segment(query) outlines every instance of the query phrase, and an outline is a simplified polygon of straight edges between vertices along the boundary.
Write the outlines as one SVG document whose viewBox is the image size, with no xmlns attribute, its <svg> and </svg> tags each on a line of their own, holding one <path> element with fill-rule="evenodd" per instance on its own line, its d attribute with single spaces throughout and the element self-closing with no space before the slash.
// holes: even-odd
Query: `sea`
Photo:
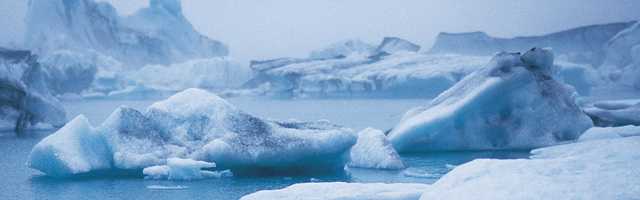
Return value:
<svg viewBox="0 0 640 200">
<path fill-rule="evenodd" d="M 188 181 L 151 180 L 140 177 L 78 178 L 52 178 L 36 170 L 26 167 L 25 163 L 32 147 L 55 130 L 49 131 L 32 131 L 24 133 L 0 132 L 0 199 L 154 199 L 238 199 L 246 195 L 262 190 L 271 190 L 284 188 L 294 184 L 310 182 L 407 183 L 420 183 L 431 184 L 459 165 L 480 158 L 505 159 L 527 159 L 530 155 L 528 151 L 474 151 L 400 154 L 409 167 L 403 170 L 379 170 L 347 168 L 342 172 L 321 175 L 307 174 L 292 176 L 258 177 L 237 177 Z M 235 97 L 226 100 L 241 110 L 251 115 L 265 119 L 310 121 L 327 120 L 335 124 L 350 128 L 357 132 L 369 127 L 385 131 L 393 128 L 407 111 L 412 108 L 426 105 L 431 99 L 334 99 L 330 100 L 318 99 L 283 100 Z M 82 101 L 61 102 L 67 113 L 67 121 L 81 114 L 87 117 L 92 126 L 97 127 L 117 108 L 123 105 L 145 112 L 147 108 L 158 100 L 86 100 Z"/>
</svg>

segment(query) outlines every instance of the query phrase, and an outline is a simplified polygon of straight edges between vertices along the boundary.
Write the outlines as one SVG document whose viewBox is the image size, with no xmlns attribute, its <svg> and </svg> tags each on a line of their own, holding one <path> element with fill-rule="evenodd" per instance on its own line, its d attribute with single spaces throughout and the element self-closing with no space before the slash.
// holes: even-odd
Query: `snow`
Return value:
<svg viewBox="0 0 640 200">
<path fill-rule="evenodd" d="M 581 136 L 580 135 L 579 141 L 593 140 L 598 139 L 617 138 L 635 136 L 640 136 L 640 127 L 631 125 L 616 127 L 593 127 L 589 129 Z"/>
<path fill-rule="evenodd" d="M 357 142 L 357 137 L 352 130 L 331 124 L 325 121 L 311 122 L 283 122 L 260 119 L 246 114 L 219 97 L 200 89 L 189 89 L 172 96 L 168 99 L 151 105 L 144 114 L 134 109 L 123 106 L 119 108 L 101 125 L 95 128 L 91 127 L 83 115 L 77 117 L 58 131 L 44 139 L 34 147 L 27 161 L 28 166 L 55 177 L 72 177 L 98 174 L 108 176 L 115 173 L 137 175 L 147 174 L 151 178 L 164 178 L 173 179 L 171 174 L 176 174 L 174 179 L 188 179 L 213 176 L 207 171 L 202 171 L 198 174 L 179 174 L 183 172 L 213 165 L 200 162 L 215 163 L 217 169 L 229 169 L 237 176 L 260 176 L 280 174 L 311 173 L 324 173 L 342 170 L 346 164 L 349 156 L 344 154 Z M 191 159 L 177 162 L 172 164 L 171 158 Z"/>
<path fill-rule="evenodd" d="M 37 55 L 32 55 L 30 51 L 17 51 L 0 48 L 0 131 L 13 131 L 36 130 L 49 129 L 62 126 L 66 123 L 66 115 L 64 110 L 57 99 L 51 95 L 46 85 L 41 65 L 37 61 Z"/>
<path fill-rule="evenodd" d="M 502 53 L 495 56 L 488 66 L 468 76 L 430 102 L 427 106 L 409 110 L 388 135 L 388 139 L 398 152 L 417 151 L 475 150 L 507 150 L 530 149 L 559 144 L 564 141 L 577 139 L 584 131 L 593 126 L 592 122 L 576 105 L 574 101 L 577 97 L 572 88 L 553 79 L 553 54 L 550 49 L 534 48 L 523 55 Z"/>
<path fill-rule="evenodd" d="M 44 57 L 58 50 L 67 50 L 81 53 L 91 49 L 113 58 L 124 64 L 125 71 L 134 70 L 148 64 L 158 64 L 169 65 L 175 63 L 182 63 L 192 59 L 200 59 L 224 56 L 228 54 L 227 46 L 217 41 L 212 40 L 198 33 L 182 14 L 180 0 L 150 0 L 150 7 L 141 9 L 131 16 L 119 17 L 114 7 L 105 2 L 96 3 L 92 0 L 34 0 L 29 3 L 28 13 L 26 17 L 27 29 L 25 40 L 26 46 Z"/>
<path fill-rule="evenodd" d="M 596 102 L 591 105 L 584 108 L 583 109 L 586 114 L 593 119 L 596 125 L 601 126 L 615 126 L 636 125 L 640 125 L 640 100 L 628 100 L 606 101 Z"/>
<path fill-rule="evenodd" d="M 366 128 L 358 133 L 358 139 L 356 144 L 351 149 L 351 160 L 347 166 L 359 168 L 380 169 L 388 169 L 392 170 L 399 169 L 404 169 L 408 167 L 403 160 L 391 145 L 382 131 L 371 128 Z"/>
<path fill-rule="evenodd" d="M 143 169 L 143 173 L 146 179 L 157 179 L 180 180 L 198 180 L 208 178 L 214 178 L 231 177 L 234 175 L 228 170 L 218 172 L 202 170 L 202 168 L 214 168 L 216 167 L 215 163 L 210 163 L 202 161 L 197 161 L 190 159 L 173 158 L 169 158 L 167 161 L 167 165 L 163 165 L 150 167 Z"/>
<path fill-rule="evenodd" d="M 369 200 L 398 199 L 418 199 L 423 192 L 431 186 L 425 184 L 405 183 L 386 184 L 382 183 L 353 183 L 333 182 L 331 183 L 310 183 L 296 184 L 280 190 L 264 190 L 242 197 L 241 200 L 262 199 L 347 199 L 365 199 Z"/>
<path fill-rule="evenodd" d="M 532 151 L 531 159 L 502 160 L 488 159 L 478 159 L 459 166 L 436 182 L 422 195 L 421 199 L 462 199 L 471 197 L 479 199 L 630 199 L 637 198 L 640 194 L 640 180 L 636 178 L 640 176 L 640 166 L 636 163 L 640 155 L 635 149 L 640 145 L 640 137 L 628 137 L 626 138 L 592 140 L 538 149 Z"/>
</svg>

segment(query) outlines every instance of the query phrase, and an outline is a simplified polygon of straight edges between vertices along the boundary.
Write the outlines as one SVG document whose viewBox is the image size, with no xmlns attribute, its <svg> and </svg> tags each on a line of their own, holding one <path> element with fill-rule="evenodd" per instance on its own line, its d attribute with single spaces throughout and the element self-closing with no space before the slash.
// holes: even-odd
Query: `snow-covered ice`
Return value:
<svg viewBox="0 0 640 200">
<path fill-rule="evenodd" d="M 312 51 L 309 56 L 310 59 L 321 60 L 338 58 L 351 56 L 352 54 L 356 54 L 361 55 L 367 57 L 373 55 L 376 50 L 376 47 L 377 46 L 365 43 L 359 39 L 353 39 L 351 40 L 340 41 L 332 44 L 325 48 L 320 50 Z"/>
<path fill-rule="evenodd" d="M 324 200 L 331 199 L 353 199 L 382 200 L 387 199 L 391 200 L 404 199 L 419 199 L 422 193 L 431 186 L 425 184 L 405 183 L 386 184 L 382 183 L 354 183 L 333 182 L 329 183 L 312 183 L 296 184 L 281 190 L 264 190 L 242 197 L 241 200 L 262 199 L 320 199 Z"/>
<path fill-rule="evenodd" d="M 199 89 L 189 89 L 174 95 L 165 101 L 153 103 L 144 114 L 134 109 L 123 106 L 116 110 L 100 127 L 92 128 L 84 116 L 80 115 L 56 132 L 35 145 L 27 161 L 28 166 L 55 177 L 83 176 L 99 174 L 126 173 L 134 175 L 142 175 L 145 168 L 157 166 L 146 171 L 158 175 L 167 169 L 172 172 L 172 164 L 167 161 L 171 158 L 180 158 L 215 163 L 217 169 L 231 169 L 234 175 L 239 176 L 308 173 L 323 173 L 343 170 L 348 160 L 349 154 L 344 155 L 357 142 L 357 135 L 350 129 L 331 124 L 325 121 L 311 122 L 283 122 L 261 119 L 248 115 L 217 96 Z"/>
<path fill-rule="evenodd" d="M 637 163 L 640 155 L 636 149 L 640 146 L 640 137 L 629 137 L 625 138 L 593 140 L 533 150 L 530 160 L 524 159 L 510 160 L 478 159 L 457 167 L 439 180 L 422 195 L 421 199 L 462 199 L 466 198 L 489 199 L 634 199 L 640 195 L 640 167 Z"/>
<path fill-rule="evenodd" d="M 479 159 L 457 166 L 432 185 L 422 184 L 391 184 L 375 183 L 371 184 L 355 183 L 308 183 L 298 184 L 279 190 L 264 190 L 243 197 L 243 199 L 634 199 L 640 195 L 640 179 L 635 178 L 640 176 L 640 165 L 636 164 L 640 156 L 640 152 L 635 150 L 640 146 L 640 137 L 636 133 L 620 138 L 609 138 L 586 140 L 533 150 L 530 159 L 512 159 L 508 160 L 492 159 Z M 618 135 L 626 135 L 626 130 L 608 127 L 598 132 L 607 132 Z"/>
<path fill-rule="evenodd" d="M 407 168 L 407 165 L 386 138 L 383 132 L 379 130 L 371 128 L 366 128 L 358 133 L 358 139 L 356 144 L 351 149 L 351 160 L 347 166 L 359 168 L 380 169 L 403 169 Z"/>
<path fill-rule="evenodd" d="M 597 68 L 601 75 L 607 79 L 623 85 L 632 87 L 639 91 L 640 89 L 640 63 L 640 21 L 627 29 L 621 31 L 614 37 L 603 47 L 607 53 L 603 65 Z"/>
<path fill-rule="evenodd" d="M 486 67 L 466 77 L 451 88 L 440 95 L 424 107 L 415 108 L 407 112 L 389 134 L 388 139 L 398 151 L 486 150 L 503 149 L 511 150 L 522 149 L 530 149 L 558 144 L 564 141 L 577 139 L 584 131 L 593 126 L 592 122 L 576 105 L 574 101 L 577 95 L 571 87 L 557 81 L 552 78 L 554 56 L 550 49 L 534 48 L 523 55 L 502 53 L 496 55 Z"/>
<path fill-rule="evenodd" d="M 48 90 L 41 65 L 37 61 L 38 55 L 32 55 L 30 51 L 18 51 L 0 48 L 0 131 L 21 131 L 29 129 L 50 129 L 54 126 L 58 127 L 63 126 L 66 122 L 66 114 L 60 103 Z"/>
</svg>

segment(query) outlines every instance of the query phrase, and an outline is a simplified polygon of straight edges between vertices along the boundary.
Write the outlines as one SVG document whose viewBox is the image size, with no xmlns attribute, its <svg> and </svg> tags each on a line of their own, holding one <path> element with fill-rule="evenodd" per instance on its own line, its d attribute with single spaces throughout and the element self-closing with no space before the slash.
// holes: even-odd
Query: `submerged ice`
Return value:
<svg viewBox="0 0 640 200">
<path fill-rule="evenodd" d="M 237 176 L 245 176 L 306 173 L 325 173 L 343 169 L 349 157 L 344 155 L 356 142 L 357 137 L 352 130 L 322 121 L 316 122 L 283 122 L 259 119 L 242 112 L 221 98 L 200 89 L 188 89 L 171 97 L 164 101 L 153 104 L 144 114 L 136 110 L 124 106 L 118 109 L 100 126 L 95 128 L 91 127 L 84 116 L 78 116 L 57 132 L 47 137 L 34 146 L 27 162 L 28 166 L 55 177 L 85 176 L 95 173 L 106 175 L 113 173 L 123 173 L 162 178 L 176 173 L 180 173 L 186 169 L 168 161 L 172 158 L 192 159 L 198 165 L 186 165 L 192 168 L 207 168 L 215 165 L 217 169 L 229 169 Z M 208 176 L 206 170 L 194 176 Z"/>
<path fill-rule="evenodd" d="M 584 131 L 593 126 L 592 122 L 574 103 L 575 94 L 573 88 L 553 79 L 551 75 L 554 57 L 550 49 L 534 48 L 523 55 L 502 53 L 495 56 L 487 67 L 471 74 L 430 102 L 427 106 L 409 110 L 388 135 L 388 139 L 398 151 L 482 150 L 505 149 L 529 149 L 553 145 L 563 141 L 577 139 Z"/>
</svg>

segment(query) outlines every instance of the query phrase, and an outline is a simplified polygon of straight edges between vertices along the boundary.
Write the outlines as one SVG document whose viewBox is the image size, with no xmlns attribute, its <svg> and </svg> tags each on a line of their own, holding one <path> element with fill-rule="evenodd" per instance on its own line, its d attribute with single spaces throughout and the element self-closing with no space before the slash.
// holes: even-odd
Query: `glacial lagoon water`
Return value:
<svg viewBox="0 0 640 200">
<path fill-rule="evenodd" d="M 26 167 L 25 163 L 31 149 L 35 144 L 54 131 L 34 131 L 20 134 L 9 132 L 0 132 L 0 199 L 173 199 L 237 199 L 245 195 L 261 190 L 282 188 L 298 183 L 319 181 L 324 182 L 336 181 L 370 183 L 374 182 L 395 183 L 400 182 L 433 183 L 454 167 L 477 158 L 495 158 L 500 159 L 525 158 L 529 157 L 529 152 L 507 151 L 456 152 L 400 154 L 410 167 L 403 170 L 376 170 L 348 168 L 342 173 L 323 175 L 303 175 L 292 177 L 227 178 L 190 181 L 147 180 L 141 177 L 82 178 L 68 179 L 51 178 L 38 171 Z M 351 128 L 357 132 L 367 127 L 371 127 L 385 131 L 393 127 L 408 109 L 428 104 L 428 99 L 393 100 L 276 100 L 233 98 L 227 100 L 232 104 L 251 115 L 268 119 L 296 119 L 302 121 L 328 120 L 336 124 Z M 144 112 L 154 101 L 80 101 L 78 102 L 63 102 L 69 120 L 80 114 L 84 114 L 93 126 L 98 126 L 119 106 L 126 105 Z"/>
</svg>

